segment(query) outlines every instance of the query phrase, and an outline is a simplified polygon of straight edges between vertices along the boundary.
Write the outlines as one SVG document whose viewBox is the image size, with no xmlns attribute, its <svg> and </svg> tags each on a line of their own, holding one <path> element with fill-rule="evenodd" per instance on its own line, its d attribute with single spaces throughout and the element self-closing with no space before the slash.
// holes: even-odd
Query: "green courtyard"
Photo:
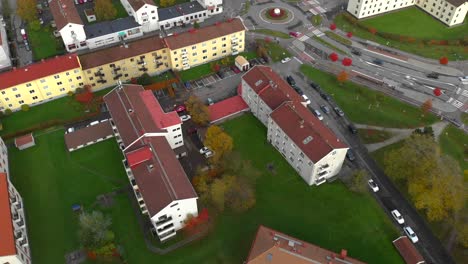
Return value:
<svg viewBox="0 0 468 264">
<path fill-rule="evenodd" d="M 54 29 L 49 26 L 45 26 L 36 31 L 35 31 L 28 27 L 27 32 L 30 43 L 29 44 L 33 52 L 33 57 L 35 61 L 47 58 L 53 57 L 53 56 L 65 53 L 65 49 L 63 45 L 62 39 L 54 37 L 53 33 Z"/>
<path fill-rule="evenodd" d="M 339 181 L 316 187 L 308 187 L 277 151 L 267 143 L 265 127 L 251 115 L 247 114 L 223 124 L 224 129 L 233 137 L 236 151 L 240 152 L 243 158 L 251 161 L 262 173 L 256 185 L 256 207 L 244 213 L 225 212 L 214 217 L 214 226 L 208 236 L 189 245 L 163 256 L 151 253 L 144 243 L 142 234 L 127 194 L 116 194 L 112 208 L 102 210 L 112 217 L 113 223 L 111 229 L 115 232 L 117 244 L 122 246 L 126 263 L 136 264 L 155 263 L 241 263 L 246 258 L 258 226 L 262 224 L 336 252 L 346 248 L 349 255 L 369 263 L 398 264 L 403 262 L 391 243 L 399 234 L 388 217 L 384 213 L 371 195 L 352 193 Z M 63 129 L 35 134 L 37 146 L 23 151 L 9 149 L 11 174 L 14 183 L 24 199 L 32 255 L 35 263 L 52 264 L 64 263 L 64 254 L 78 248 L 77 231 L 77 215 L 71 209 L 72 204 L 81 204 L 85 210 L 101 209 L 96 203 L 96 196 L 118 190 L 126 186 L 128 182 L 121 163 L 122 157 L 117 144 L 111 139 L 69 154 L 64 148 Z M 273 173 L 265 167 L 270 163 L 274 165 Z"/>
<path fill-rule="evenodd" d="M 374 91 L 368 88 L 348 81 L 341 85 L 338 82 L 336 76 L 318 70 L 308 65 L 301 65 L 300 71 L 308 78 L 321 86 L 323 90 L 333 97 L 334 101 L 339 105 L 351 121 L 356 123 L 388 127 L 402 128 L 423 126 L 434 123 L 437 119 L 431 113 L 423 115 L 420 109 L 383 94 L 383 93 Z"/>
</svg>

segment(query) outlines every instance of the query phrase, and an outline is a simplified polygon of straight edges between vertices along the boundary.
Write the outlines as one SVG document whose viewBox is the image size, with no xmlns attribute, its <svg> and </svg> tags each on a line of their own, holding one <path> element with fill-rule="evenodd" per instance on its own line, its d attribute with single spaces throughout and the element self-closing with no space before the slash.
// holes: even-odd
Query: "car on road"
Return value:
<svg viewBox="0 0 468 264">
<path fill-rule="evenodd" d="M 289 32 L 289 34 L 291 37 L 295 37 L 298 38 L 304 35 L 300 32 Z"/>
<path fill-rule="evenodd" d="M 325 114 L 329 114 L 330 112 L 330 111 L 329 107 L 325 105 L 321 105 L 320 108 Z"/>
<path fill-rule="evenodd" d="M 374 179 L 369 179 L 368 182 L 369 187 L 371 188 L 373 192 L 377 192 L 379 191 L 379 187 L 378 186 L 373 180 Z"/>
<path fill-rule="evenodd" d="M 231 66 L 231 70 L 235 73 L 237 74 L 241 72 L 241 70 L 235 66 Z"/>
<path fill-rule="evenodd" d="M 21 29 L 20 32 L 23 40 L 27 40 L 28 37 L 26 33 L 25 29 Z"/>
<path fill-rule="evenodd" d="M 210 148 L 204 147 L 199 150 L 200 154 L 204 154 L 212 150 L 208 149 Z"/>
<path fill-rule="evenodd" d="M 362 55 L 361 51 L 360 51 L 356 49 L 351 49 L 351 53 L 355 55 L 360 56 Z"/>
<path fill-rule="evenodd" d="M 315 109 L 312 111 L 315 116 L 320 120 L 323 120 L 324 119 L 322 115 L 319 110 Z"/>
<path fill-rule="evenodd" d="M 350 123 L 349 125 L 348 123 L 348 129 L 352 134 L 356 134 L 358 132 L 357 129 L 354 124 Z"/>
<path fill-rule="evenodd" d="M 383 61 L 379 59 L 375 59 L 374 58 L 373 63 L 380 66 L 383 65 Z"/>
<path fill-rule="evenodd" d="M 27 51 L 30 51 L 31 49 L 27 40 L 24 40 L 24 44 Z"/>
<path fill-rule="evenodd" d="M 288 57 L 284 58 L 281 60 L 281 64 L 282 62 L 283 64 L 288 62 L 292 60 Z"/>
<path fill-rule="evenodd" d="M 344 112 L 338 107 L 334 107 L 334 110 L 338 116 L 343 117 L 344 116 Z"/>
<path fill-rule="evenodd" d="M 302 90 L 301 89 L 297 87 L 293 87 L 293 88 L 298 94 L 302 96 L 304 94 Z"/>
<path fill-rule="evenodd" d="M 207 102 L 209 106 L 213 105 L 214 103 L 213 99 L 209 98 L 207 98 Z"/>
<path fill-rule="evenodd" d="M 468 76 L 461 76 L 463 77 L 459 77 L 459 79 L 463 84 L 467 84 L 468 82 Z"/>
<path fill-rule="evenodd" d="M 310 86 L 315 89 L 318 90 L 320 89 L 320 87 L 317 83 L 313 82 L 310 82 Z"/>
<path fill-rule="evenodd" d="M 353 150 L 352 149 L 348 149 L 347 154 L 346 152 L 346 157 L 349 161 L 353 162 L 355 159 L 355 155 Z"/>
<path fill-rule="evenodd" d="M 404 224 L 404 219 L 398 210 L 394 209 L 396 210 L 392 210 L 391 213 L 391 214 L 396 221 L 400 224 Z"/>
<path fill-rule="evenodd" d="M 331 97 L 325 93 L 321 92 L 323 93 L 320 93 L 320 96 L 325 100 L 329 102 L 331 101 Z"/>
<path fill-rule="evenodd" d="M 187 121 L 191 119 L 191 116 L 189 115 L 184 115 L 180 116 L 181 121 L 183 122 Z"/>
<path fill-rule="evenodd" d="M 289 75 L 286 77 L 286 79 L 287 81 L 290 86 L 295 87 L 296 83 L 293 77 Z"/>
<path fill-rule="evenodd" d="M 179 105 L 178 105 L 174 107 L 174 111 L 177 111 L 175 112 L 180 113 L 186 111 L 186 106 L 183 104 Z"/>
<path fill-rule="evenodd" d="M 407 226 L 406 225 L 403 229 L 405 233 L 413 243 L 415 243 L 419 241 L 419 240 L 416 234 L 412 229 L 411 227 Z"/>
<path fill-rule="evenodd" d="M 203 154 L 205 157 L 205 158 L 209 158 L 213 156 L 214 153 L 210 150 L 208 151 Z"/>
<path fill-rule="evenodd" d="M 306 105 L 309 105 L 311 102 L 309 98 L 304 94 L 302 94 L 302 97 Z"/>
<path fill-rule="evenodd" d="M 439 78 L 439 74 L 435 72 L 432 72 L 426 75 L 428 78 L 437 79 Z"/>
</svg>

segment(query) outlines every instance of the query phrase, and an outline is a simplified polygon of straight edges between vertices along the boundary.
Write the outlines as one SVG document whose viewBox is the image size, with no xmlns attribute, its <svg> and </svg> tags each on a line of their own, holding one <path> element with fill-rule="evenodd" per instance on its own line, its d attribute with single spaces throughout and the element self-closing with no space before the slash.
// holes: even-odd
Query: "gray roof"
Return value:
<svg viewBox="0 0 468 264">
<path fill-rule="evenodd" d="M 141 26 L 135 21 L 133 17 L 129 16 L 130 17 L 121 18 L 116 20 L 110 21 L 105 21 L 97 23 L 83 26 L 87 37 L 89 39 L 109 34 L 113 33 L 127 30 L 133 28 Z"/>
<path fill-rule="evenodd" d="M 196 13 L 205 10 L 199 3 L 195 1 L 196 2 L 188 2 L 180 4 L 170 7 L 158 9 L 158 11 L 159 21 L 163 21 L 190 14 Z"/>
</svg>

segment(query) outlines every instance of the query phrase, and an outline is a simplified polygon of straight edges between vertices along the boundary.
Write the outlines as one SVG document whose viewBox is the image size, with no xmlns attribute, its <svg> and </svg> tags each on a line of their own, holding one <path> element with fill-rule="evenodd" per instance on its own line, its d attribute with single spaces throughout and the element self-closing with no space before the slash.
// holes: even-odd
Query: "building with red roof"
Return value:
<svg viewBox="0 0 468 264">
<path fill-rule="evenodd" d="M 0 263 L 21 263 L 27 264 L 31 263 L 31 259 L 24 212 L 24 206 L 22 198 L 9 179 L 9 174 L 7 165 L 4 164 L 8 162 L 7 155 L 7 149 L 2 139 L 0 137 L 0 211 Z"/>
<path fill-rule="evenodd" d="M 123 85 L 116 88 L 103 97 L 112 118 L 111 122 L 117 141 L 121 147 L 125 158 L 123 163 L 142 213 L 149 216 L 155 232 L 162 242 L 175 235 L 177 230 L 183 228 L 185 219 L 190 215 L 196 216 L 198 214 L 197 201 L 198 197 L 185 172 L 176 157 L 177 150 L 181 148 L 183 143 L 180 117 L 175 112 L 165 113 L 151 91 L 145 91 L 141 85 Z"/>
<path fill-rule="evenodd" d="M 28 134 L 18 137 L 16 137 L 14 141 L 15 143 L 15 145 L 19 150 L 23 150 L 30 147 L 35 146 L 35 140 L 31 132 Z"/>
<path fill-rule="evenodd" d="M 239 114 L 249 110 L 249 108 L 240 95 L 237 95 L 221 101 L 209 106 L 210 121 L 213 125 L 213 123 L 217 123 L 236 116 Z"/>
<path fill-rule="evenodd" d="M 426 263 L 421 255 L 413 244 L 408 238 L 407 236 L 402 236 L 393 241 L 394 246 L 395 246 L 405 261 L 406 264 L 422 264 Z"/>
<path fill-rule="evenodd" d="M 261 225 L 258 230 L 246 261 L 243 263 L 250 264 L 262 264 L 266 263 L 271 264 L 311 264 L 309 263 L 324 264 L 342 263 L 349 264 L 365 264 L 365 263 L 356 259 L 349 257 L 347 250 L 343 249 L 339 254 L 293 237 Z"/>
<path fill-rule="evenodd" d="M 252 113 L 268 128 L 268 140 L 285 158 L 288 162 L 309 185 L 320 185 L 339 173 L 347 153 L 348 146 L 342 141 L 327 127 L 307 108 L 303 98 L 297 94 L 291 86 L 269 67 L 265 66 L 255 66 L 242 77 L 241 84 L 241 96 L 250 108 Z"/>
</svg>

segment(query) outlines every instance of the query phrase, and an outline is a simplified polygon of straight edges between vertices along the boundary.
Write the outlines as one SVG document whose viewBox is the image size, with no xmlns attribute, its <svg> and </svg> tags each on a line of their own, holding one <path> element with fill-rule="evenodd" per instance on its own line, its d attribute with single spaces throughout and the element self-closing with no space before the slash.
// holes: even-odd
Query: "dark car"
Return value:
<svg viewBox="0 0 468 264">
<path fill-rule="evenodd" d="M 241 72 L 241 70 L 235 66 L 231 66 L 232 71 L 237 74 Z"/>
<path fill-rule="evenodd" d="M 320 107 L 322 111 L 326 114 L 329 114 L 330 112 L 330 111 L 329 107 L 325 105 L 321 105 Z"/>
<path fill-rule="evenodd" d="M 268 58 L 266 57 L 261 57 L 258 59 L 261 64 L 266 64 L 268 62 Z"/>
<path fill-rule="evenodd" d="M 302 90 L 301 89 L 297 87 L 293 87 L 294 89 L 299 95 L 303 95 L 304 94 Z"/>
<path fill-rule="evenodd" d="M 352 49 L 351 52 L 351 53 L 355 55 L 360 56 L 362 55 L 361 51 L 360 51 L 356 49 Z"/>
<path fill-rule="evenodd" d="M 352 149 L 348 149 L 347 153 L 346 154 L 346 158 L 350 161 L 354 161 L 355 159 L 355 155 Z"/>
<path fill-rule="evenodd" d="M 329 102 L 330 100 L 331 102 L 331 97 L 325 93 L 321 93 L 320 96 L 325 100 Z"/>
<path fill-rule="evenodd" d="M 290 75 L 286 77 L 287 82 L 293 87 L 295 87 L 296 83 L 292 76 L 291 77 Z"/>
<path fill-rule="evenodd" d="M 217 77 L 221 77 L 219 78 L 224 79 L 225 75 L 222 71 L 218 71 L 216 74 L 219 76 Z"/>
<path fill-rule="evenodd" d="M 427 76 L 428 78 L 437 79 L 439 78 L 439 74 L 435 72 L 434 72 L 427 74 Z"/>
<path fill-rule="evenodd" d="M 379 59 L 375 59 L 374 58 L 373 63 L 379 65 L 383 65 L 383 61 Z"/>
<path fill-rule="evenodd" d="M 358 132 L 356 126 L 355 128 L 354 124 L 350 123 L 349 125 L 348 123 L 348 127 L 349 131 L 353 134 L 356 134 Z"/>
<path fill-rule="evenodd" d="M 338 116 L 343 117 L 344 116 L 344 112 L 338 107 L 334 107 L 334 110 Z"/>
<path fill-rule="evenodd" d="M 310 85 L 311 87 L 317 90 L 321 89 L 320 88 L 320 87 L 317 83 L 311 82 Z"/>
</svg>

